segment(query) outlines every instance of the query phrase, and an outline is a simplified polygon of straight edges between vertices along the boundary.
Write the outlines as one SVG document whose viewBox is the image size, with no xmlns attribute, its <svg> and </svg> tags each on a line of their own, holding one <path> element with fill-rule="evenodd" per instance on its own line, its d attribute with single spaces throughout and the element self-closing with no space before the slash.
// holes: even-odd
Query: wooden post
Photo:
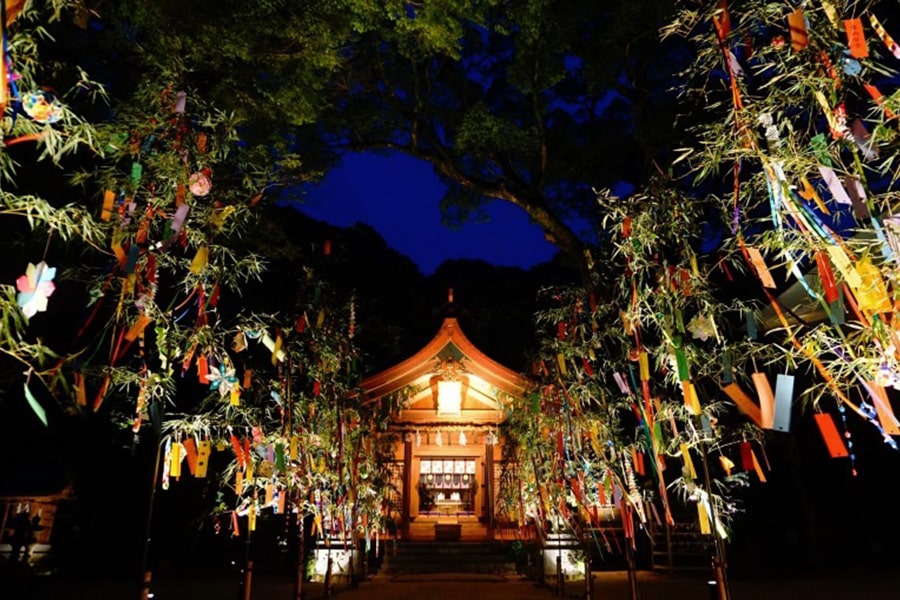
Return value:
<svg viewBox="0 0 900 600">
<path fill-rule="evenodd" d="M 494 518 L 494 483 L 493 479 L 494 471 L 494 460 L 493 445 L 486 443 L 485 446 L 485 500 L 486 508 L 485 513 L 488 531 L 488 538 L 493 540 L 495 527 Z"/>
<path fill-rule="evenodd" d="M 303 585 L 305 562 L 305 542 L 304 519 L 302 506 L 298 499 L 297 505 L 298 533 L 298 550 L 294 596 L 295 600 L 300 600 L 304 597 L 303 592 Z"/>
<path fill-rule="evenodd" d="M 411 440 L 404 440 L 404 447 L 403 483 L 402 496 L 402 508 L 400 529 L 404 537 L 408 538 L 410 525 L 411 497 L 412 487 L 411 483 L 412 475 L 412 457 L 413 449 Z"/>
</svg>

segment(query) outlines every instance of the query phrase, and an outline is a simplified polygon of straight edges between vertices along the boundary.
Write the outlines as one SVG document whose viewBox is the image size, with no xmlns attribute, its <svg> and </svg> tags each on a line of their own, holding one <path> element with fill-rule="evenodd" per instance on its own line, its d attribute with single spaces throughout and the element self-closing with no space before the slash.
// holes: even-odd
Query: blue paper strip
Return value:
<svg viewBox="0 0 900 600">
<path fill-rule="evenodd" d="M 775 398 L 774 421 L 773 429 L 777 431 L 787 432 L 790 430 L 791 412 L 793 398 L 794 376 L 785 374 L 778 374 L 776 383 Z"/>
</svg>

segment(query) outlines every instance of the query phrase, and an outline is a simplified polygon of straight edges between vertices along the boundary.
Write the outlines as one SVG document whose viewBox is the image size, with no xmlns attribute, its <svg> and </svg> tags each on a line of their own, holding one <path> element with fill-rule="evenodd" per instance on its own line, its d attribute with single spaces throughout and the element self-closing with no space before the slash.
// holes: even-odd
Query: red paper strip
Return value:
<svg viewBox="0 0 900 600">
<path fill-rule="evenodd" d="M 849 456 L 847 449 L 831 415 L 827 413 L 816 413 L 814 416 L 818 427 L 831 457 L 836 458 Z"/>
<path fill-rule="evenodd" d="M 827 257 L 823 250 L 817 250 L 815 256 L 818 272 L 823 285 L 826 301 L 830 304 L 838 300 L 839 294 L 834 275 Z"/>
<path fill-rule="evenodd" d="M 856 58 L 865 58 L 869 56 L 869 53 L 861 20 L 858 18 L 854 19 L 847 19 L 843 21 L 850 51 L 851 57 Z"/>
<path fill-rule="evenodd" d="M 202 384 L 209 384 L 208 371 L 208 364 L 207 360 L 205 356 L 201 356 L 197 358 L 198 381 Z"/>
<path fill-rule="evenodd" d="M 741 463 L 743 471 L 750 471 L 754 469 L 753 460 L 753 454 L 750 442 L 743 441 L 739 444 L 741 459 Z"/>
</svg>

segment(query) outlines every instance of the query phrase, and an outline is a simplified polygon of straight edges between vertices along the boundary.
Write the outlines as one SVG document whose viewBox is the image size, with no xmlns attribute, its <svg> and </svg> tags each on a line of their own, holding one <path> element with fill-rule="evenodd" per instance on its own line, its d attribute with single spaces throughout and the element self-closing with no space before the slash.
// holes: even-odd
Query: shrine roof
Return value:
<svg viewBox="0 0 900 600">
<path fill-rule="evenodd" d="M 367 378 L 361 384 L 366 399 L 373 400 L 398 391 L 438 372 L 442 363 L 450 359 L 459 364 L 466 374 L 480 378 L 504 393 L 521 397 L 530 383 L 518 373 L 493 360 L 478 349 L 465 335 L 455 317 L 446 317 L 434 338 L 413 355 L 399 363 Z"/>
</svg>

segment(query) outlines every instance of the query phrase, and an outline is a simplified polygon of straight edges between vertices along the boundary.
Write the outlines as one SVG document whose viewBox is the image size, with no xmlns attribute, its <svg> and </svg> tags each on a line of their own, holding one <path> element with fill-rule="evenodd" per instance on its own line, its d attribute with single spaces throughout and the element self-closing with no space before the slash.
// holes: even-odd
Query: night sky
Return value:
<svg viewBox="0 0 900 600">
<path fill-rule="evenodd" d="M 305 204 L 296 206 L 309 216 L 336 226 L 347 227 L 359 222 L 372 226 L 392 248 L 412 259 L 425 275 L 431 275 L 444 260 L 457 258 L 480 259 L 495 265 L 527 268 L 549 260 L 556 252 L 556 248 L 544 239 L 541 229 L 530 221 L 525 212 L 507 202 L 495 201 L 488 204 L 484 212 L 489 217 L 453 229 L 442 224 L 440 202 L 446 188 L 429 163 L 400 153 L 384 154 L 365 153 L 345 155 L 340 165 L 331 171 L 319 185 L 309 189 Z"/>
</svg>

